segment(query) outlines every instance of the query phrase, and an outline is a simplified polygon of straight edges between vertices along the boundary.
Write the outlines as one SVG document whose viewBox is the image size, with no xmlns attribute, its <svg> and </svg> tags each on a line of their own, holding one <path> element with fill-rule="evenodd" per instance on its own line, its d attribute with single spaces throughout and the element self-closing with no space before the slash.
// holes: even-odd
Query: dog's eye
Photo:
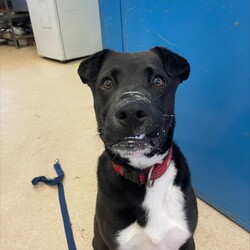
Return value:
<svg viewBox="0 0 250 250">
<path fill-rule="evenodd" d="M 162 87 L 165 83 L 163 79 L 161 79 L 163 78 L 159 76 L 155 76 L 153 79 L 153 83 L 152 81 L 153 86 L 158 87 Z"/>
<path fill-rule="evenodd" d="M 111 80 L 113 79 L 107 78 L 103 80 L 103 84 L 102 85 L 104 89 L 110 89 L 114 86 L 114 82 Z"/>
</svg>

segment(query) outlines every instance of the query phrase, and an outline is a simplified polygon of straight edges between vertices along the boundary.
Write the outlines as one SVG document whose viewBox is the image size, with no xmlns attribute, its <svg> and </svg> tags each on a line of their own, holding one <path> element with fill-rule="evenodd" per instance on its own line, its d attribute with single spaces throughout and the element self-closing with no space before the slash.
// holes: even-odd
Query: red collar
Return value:
<svg viewBox="0 0 250 250">
<path fill-rule="evenodd" d="M 131 167 L 124 167 L 121 165 L 116 164 L 112 162 L 113 169 L 120 175 L 129 180 L 133 182 L 141 185 L 147 183 L 148 187 L 152 187 L 155 180 L 161 177 L 166 171 L 169 166 L 170 162 L 172 158 L 172 147 L 171 147 L 168 152 L 167 156 L 166 156 L 161 164 L 157 164 L 152 166 L 145 169 L 138 169 Z"/>
</svg>

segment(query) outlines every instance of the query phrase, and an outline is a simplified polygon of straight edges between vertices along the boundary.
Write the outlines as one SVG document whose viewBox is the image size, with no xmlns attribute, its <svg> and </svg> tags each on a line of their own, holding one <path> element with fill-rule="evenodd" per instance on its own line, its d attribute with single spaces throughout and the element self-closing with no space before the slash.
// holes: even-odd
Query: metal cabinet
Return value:
<svg viewBox="0 0 250 250">
<path fill-rule="evenodd" d="M 249 0 L 185 1 L 157 1 L 127 0 L 114 1 L 100 0 L 100 12 L 104 47 L 118 50 L 131 52 L 145 50 L 156 45 L 165 46 L 187 58 L 191 65 L 191 77 L 180 86 L 177 93 L 176 106 L 177 125 L 175 135 L 176 141 L 180 145 L 188 160 L 192 173 L 193 185 L 198 196 L 243 227 L 249 231 L 249 77 Z"/>
<path fill-rule="evenodd" d="M 8 32 L 4 32 L 2 35 L 3 38 L 9 41 L 13 41 L 14 45 L 17 47 L 27 46 L 28 44 L 28 40 L 26 39 L 31 39 L 33 42 L 33 39 L 32 28 L 28 33 L 23 31 L 23 33 L 18 35 L 16 29 L 15 24 L 19 22 L 21 19 L 22 23 L 24 21 L 29 24 L 30 20 L 29 13 L 27 12 L 14 12 L 12 11 L 12 5 L 10 8 L 9 3 L 9 1 L 5 0 L 4 1 L 4 2 L 6 13 L 5 15 L 1 16 L 1 20 L 7 22 L 9 27 L 10 27 L 10 31 Z M 17 10 L 15 9 L 13 9 L 13 10 Z M 1 24 L 0 27 L 1 29 Z"/>
</svg>

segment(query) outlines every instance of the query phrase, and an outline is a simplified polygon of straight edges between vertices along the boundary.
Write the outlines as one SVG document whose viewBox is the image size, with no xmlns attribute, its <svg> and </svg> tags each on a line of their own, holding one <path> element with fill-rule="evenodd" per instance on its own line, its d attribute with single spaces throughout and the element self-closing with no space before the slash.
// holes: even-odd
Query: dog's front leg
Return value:
<svg viewBox="0 0 250 250">
<path fill-rule="evenodd" d="M 99 227 L 98 229 L 98 224 L 96 220 L 96 218 L 95 216 L 94 223 L 94 237 L 92 243 L 93 249 L 96 250 L 110 250 L 108 246 L 105 243 L 103 239 L 100 234 Z"/>
</svg>

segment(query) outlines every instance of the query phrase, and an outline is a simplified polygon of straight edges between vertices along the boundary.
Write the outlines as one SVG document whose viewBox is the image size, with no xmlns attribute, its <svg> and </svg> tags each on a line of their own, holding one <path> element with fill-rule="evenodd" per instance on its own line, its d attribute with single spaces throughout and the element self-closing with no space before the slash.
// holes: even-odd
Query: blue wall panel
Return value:
<svg viewBox="0 0 250 250">
<path fill-rule="evenodd" d="M 103 48 L 107 48 L 112 49 L 118 51 L 122 51 L 124 50 L 123 45 L 123 37 L 121 15 L 121 5 L 120 0 L 99 0 L 100 16 L 101 22 L 102 36 L 103 44 Z"/>
<path fill-rule="evenodd" d="M 177 123 L 176 130 L 176 140 L 187 157 L 193 176 L 193 184 L 197 195 L 245 228 L 249 231 L 249 101 L 249 0 L 187 1 L 174 0 L 164 1 L 121 0 L 119 7 L 109 5 L 110 1 L 102 1 L 106 9 L 102 9 L 106 14 L 117 19 L 115 11 L 120 11 L 120 23 L 116 23 L 116 28 L 122 33 L 119 37 L 122 41 L 118 50 L 133 52 L 145 50 L 156 45 L 165 46 L 187 58 L 191 65 L 191 77 L 180 86 L 177 93 L 176 106 Z M 110 32 L 113 36 L 108 38 L 107 46 L 113 48 L 117 46 L 115 42 L 110 42 L 115 33 Z"/>
</svg>

